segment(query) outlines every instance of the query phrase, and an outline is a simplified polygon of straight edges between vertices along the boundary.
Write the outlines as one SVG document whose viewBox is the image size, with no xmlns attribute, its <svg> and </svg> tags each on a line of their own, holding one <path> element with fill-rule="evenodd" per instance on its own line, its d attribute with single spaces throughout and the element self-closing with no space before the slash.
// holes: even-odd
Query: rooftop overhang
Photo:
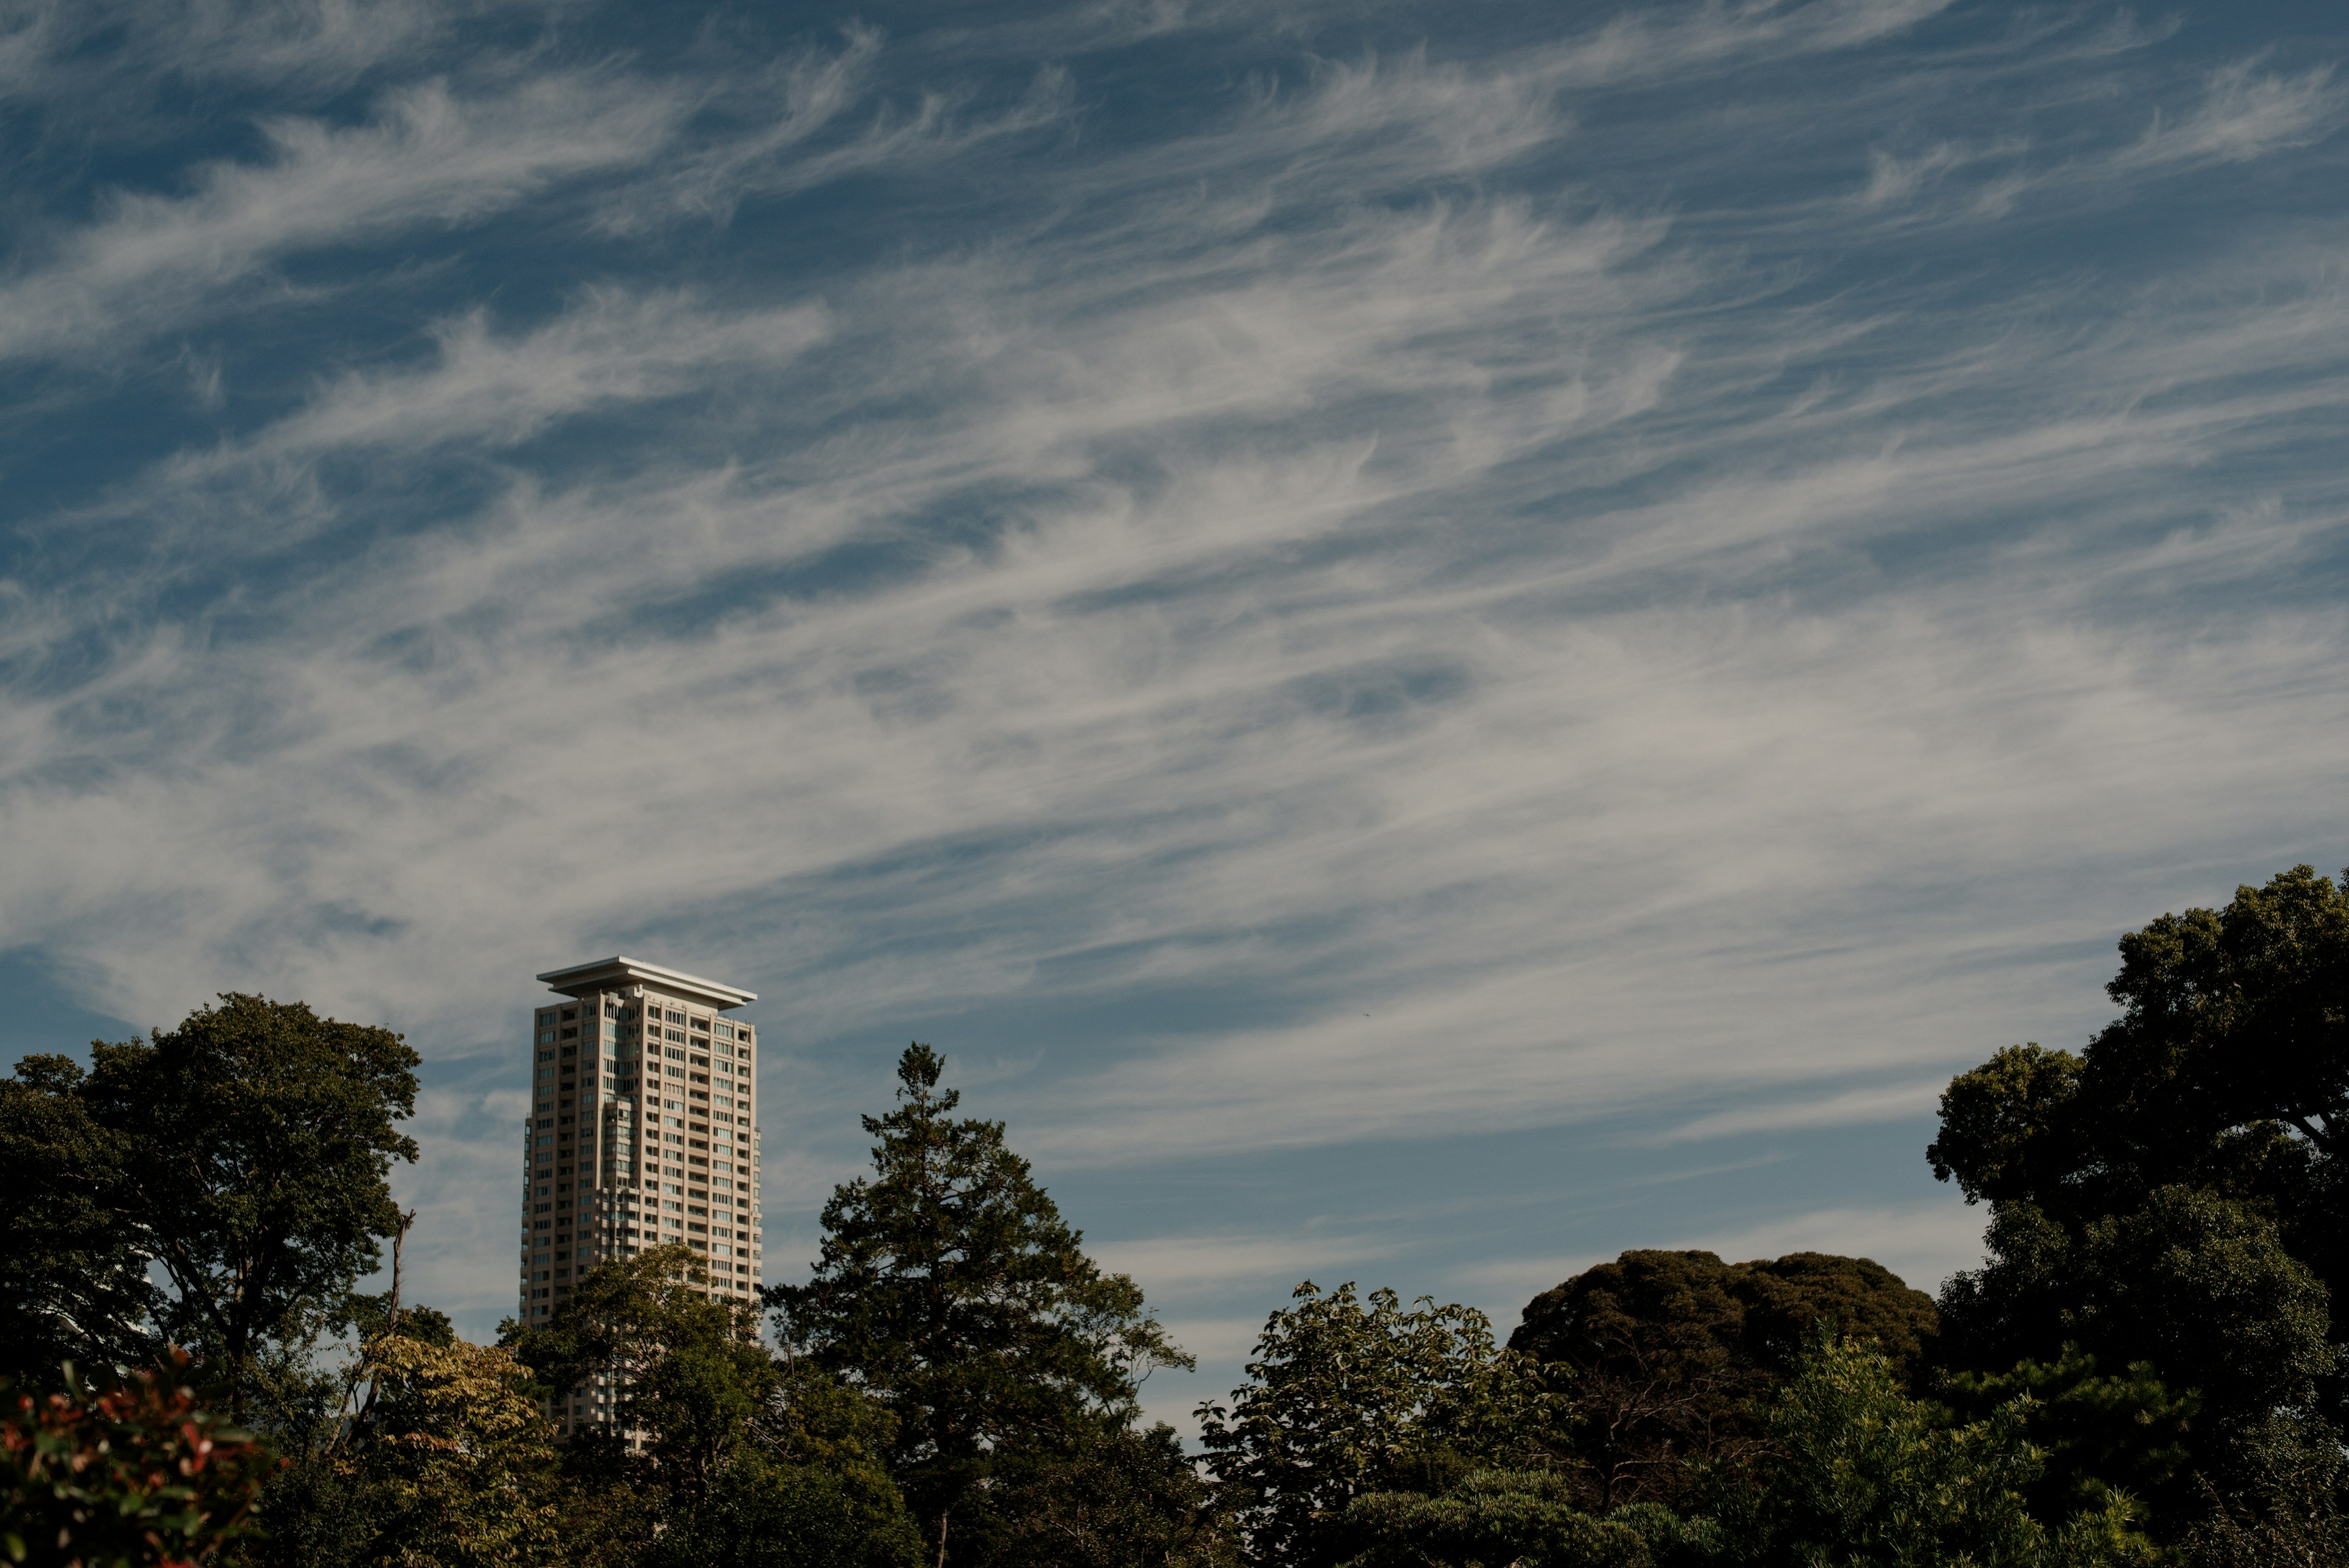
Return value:
<svg viewBox="0 0 2349 1568">
<path fill-rule="evenodd" d="M 605 992 L 644 984 L 722 1012 L 756 1000 L 756 993 L 698 976 L 621 956 L 615 957 L 539 974 L 535 978 L 558 993 L 577 997 L 591 992 Z"/>
</svg>

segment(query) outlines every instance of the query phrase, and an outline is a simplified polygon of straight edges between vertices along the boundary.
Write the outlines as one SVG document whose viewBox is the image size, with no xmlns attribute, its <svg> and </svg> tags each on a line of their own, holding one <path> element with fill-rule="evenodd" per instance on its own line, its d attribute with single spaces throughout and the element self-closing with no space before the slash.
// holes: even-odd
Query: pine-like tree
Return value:
<svg viewBox="0 0 2349 1568">
<path fill-rule="evenodd" d="M 823 1215 L 825 1237 L 812 1281 L 767 1293 L 790 1345 L 882 1403 L 897 1419 L 891 1467 L 928 1537 L 929 1550 L 951 1563 L 985 1562 L 1004 1532 L 988 1480 L 1007 1461 L 1081 1451 L 1089 1438 L 1132 1422 L 1138 1383 L 1154 1366 L 1192 1365 L 1143 1309 L 1142 1292 L 1128 1276 L 1103 1274 L 1021 1158 L 1005 1147 L 1003 1124 L 955 1116 L 959 1093 L 939 1087 L 943 1057 L 916 1042 L 901 1057 L 896 1109 L 863 1122 L 874 1137 L 873 1174 L 837 1188 Z"/>
</svg>

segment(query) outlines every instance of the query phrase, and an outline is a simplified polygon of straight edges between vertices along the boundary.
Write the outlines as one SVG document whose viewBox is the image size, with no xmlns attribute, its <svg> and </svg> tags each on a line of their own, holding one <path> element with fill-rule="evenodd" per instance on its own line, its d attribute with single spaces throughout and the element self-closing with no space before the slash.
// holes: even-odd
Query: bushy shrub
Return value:
<svg viewBox="0 0 2349 1568">
<path fill-rule="evenodd" d="M 65 1391 L 40 1395 L 11 1388 L 0 1395 L 0 1487 L 5 1487 L 5 1515 L 0 1515 L 0 1549 L 13 1563 L 111 1568 L 123 1563 L 173 1568 L 207 1562 L 230 1539 L 244 1530 L 262 1477 L 270 1465 L 250 1439 L 202 1407 L 181 1380 L 188 1358 L 176 1351 L 164 1368 L 140 1372 L 104 1392 L 97 1390 L 69 1364 L 64 1369 Z"/>
</svg>

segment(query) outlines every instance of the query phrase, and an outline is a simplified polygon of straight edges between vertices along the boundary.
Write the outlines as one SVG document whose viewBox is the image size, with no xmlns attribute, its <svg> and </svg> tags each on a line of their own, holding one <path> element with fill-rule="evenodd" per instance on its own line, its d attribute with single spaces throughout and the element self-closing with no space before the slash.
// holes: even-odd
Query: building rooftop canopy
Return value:
<svg viewBox="0 0 2349 1568">
<path fill-rule="evenodd" d="M 536 975 L 554 992 L 576 997 L 592 991 L 608 991 L 634 984 L 647 984 L 723 1011 L 756 1000 L 756 993 L 724 983 L 619 955 Z"/>
</svg>

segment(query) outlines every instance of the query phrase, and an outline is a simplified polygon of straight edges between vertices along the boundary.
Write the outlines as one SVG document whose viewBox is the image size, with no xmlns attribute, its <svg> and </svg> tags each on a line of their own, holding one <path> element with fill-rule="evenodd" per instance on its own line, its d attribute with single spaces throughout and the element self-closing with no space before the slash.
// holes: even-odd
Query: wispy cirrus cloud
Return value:
<svg viewBox="0 0 2349 1568">
<path fill-rule="evenodd" d="M 262 122 L 268 155 L 259 161 L 220 161 L 191 171 L 188 194 L 109 192 L 95 222 L 57 234 L 39 258 L 0 283 L 0 358 L 67 356 L 96 359 L 114 347 L 218 310 L 223 295 L 291 254 L 478 222 L 574 177 L 637 163 L 657 152 L 688 107 L 678 93 L 591 72 L 536 76 L 500 94 L 468 96 L 433 81 L 393 91 L 368 122 L 347 128 L 293 116 Z"/>
<path fill-rule="evenodd" d="M 474 449 L 509 447 L 561 422 L 612 405 L 646 402 L 698 388 L 730 364 L 780 369 L 823 340 L 831 330 L 831 316 L 820 303 L 748 311 L 716 311 L 676 291 L 634 296 L 609 287 L 589 290 L 576 306 L 527 334 L 499 336 L 481 309 L 432 325 L 434 360 L 416 370 L 347 374 L 291 416 L 214 452 L 175 458 L 155 477 L 166 485 L 211 477 L 258 462 L 280 462 L 379 449 L 417 456 L 457 442 Z"/>
<path fill-rule="evenodd" d="M 1912 1288 L 1934 1293 L 1948 1275 L 1977 1264 L 1986 1212 L 1953 1205 L 1903 1204 L 1880 1206 L 1849 1205 L 1822 1208 L 1780 1219 L 1657 1242 L 1664 1250 L 1710 1251 L 1730 1262 L 1775 1258 L 1802 1251 L 1868 1257 L 1884 1265 Z M 1589 1257 L 1507 1260 L 1475 1272 L 1475 1281 L 1502 1300 L 1524 1300 L 1611 1257 L 1612 1253 Z M 1504 1330 L 1514 1325 L 1514 1318 L 1503 1318 Z"/>
<path fill-rule="evenodd" d="M 73 118 L 120 113 L 132 122 L 115 124 L 114 134 L 137 133 L 137 121 L 158 112 L 150 89 L 159 78 L 265 82 L 275 90 L 306 98 L 332 93 L 379 68 L 416 59 L 465 22 L 504 8 L 492 5 L 453 6 L 420 0 L 266 0 L 240 5 L 222 0 L 161 0 L 134 6 L 91 0 L 70 5 L 31 0 L 0 11 L 0 77 L 19 97 L 40 99 Z"/>
<path fill-rule="evenodd" d="M 1670 1142 L 1695 1141 L 1755 1132 L 1771 1132 L 1916 1117 L 1933 1109 L 1948 1081 L 1937 1078 L 1891 1085 L 1822 1094 L 1770 1104 L 1744 1106 L 1699 1116 L 1662 1135 Z"/>
<path fill-rule="evenodd" d="M 2117 156 L 2122 167 L 2191 166 L 2245 162 L 2283 149 L 2308 145 L 2339 130 L 2349 109 L 2349 91 L 2334 84 L 2335 68 L 2327 62 L 2293 74 L 2261 68 L 2264 62 L 2248 58 L 2213 69 L 2201 99 L 2182 114 L 2156 117 L 2141 137 Z"/>
<path fill-rule="evenodd" d="M 2133 136 L 2110 120 L 2080 125 L 2065 93 L 2051 90 L 2041 140 L 2011 127 L 1981 140 L 1942 139 L 1913 149 L 1871 148 L 1867 179 L 1854 196 L 1857 205 L 1905 223 L 1927 226 L 2000 221 L 2059 201 L 2106 205 L 2150 178 L 2177 178 L 2322 142 L 2340 130 L 2349 100 L 2326 64 L 2293 73 L 2272 69 L 2266 57 L 2253 57 L 2220 65 L 2158 107 Z M 2130 40 L 2138 48 L 2158 40 Z"/>
<path fill-rule="evenodd" d="M 875 94 L 872 67 L 883 46 L 880 33 L 852 26 L 835 50 L 809 49 L 771 69 L 730 85 L 704 111 L 722 110 L 725 129 L 639 182 L 609 193 L 599 206 L 597 225 L 614 234 L 633 235 L 680 222 L 724 222 L 746 201 L 770 200 L 871 172 L 905 173 L 947 169 L 999 141 L 1072 122 L 1070 78 L 1057 65 L 1040 67 L 1016 99 L 1001 105 L 974 105 L 936 89 L 917 91 L 904 104 Z"/>
<path fill-rule="evenodd" d="M 648 948 L 768 992 L 770 1198 L 797 1242 L 884 1085 L 873 1041 L 936 1036 L 1058 1184 L 1197 1191 L 1201 1213 L 1084 1223 L 1199 1324 L 1254 1323 L 1274 1282 L 1367 1258 L 1409 1294 L 1694 1235 L 1738 1251 L 1820 1245 L 1937 1269 L 1972 1241 L 1905 1188 L 1828 1201 L 1788 1185 L 1636 1208 L 1588 1175 L 1537 1205 L 1590 1216 L 1570 1237 L 1474 1232 L 1352 1190 L 1392 1174 L 1446 1191 L 1483 1142 L 1540 1136 L 1630 1165 L 1785 1128 L 1824 1147 L 1926 1107 L 1930 1085 L 1998 1044 L 2085 1026 L 2110 936 L 2161 907 L 2320 851 L 2342 757 L 2339 425 L 2349 337 L 2325 223 L 2214 169 L 2300 170 L 2330 157 L 2331 78 L 2068 16 L 2007 29 L 1956 6 L 1838 5 L 1658 9 L 1589 31 L 1394 30 L 1321 10 L 1032 13 L 953 34 L 845 28 L 746 47 L 550 43 L 468 73 L 431 51 L 472 24 L 439 12 L 380 53 L 406 71 L 347 114 L 253 101 L 258 147 L 87 191 L 0 289 L 18 424 L 64 453 L 16 491 L 0 624 L 0 947 L 67 952 L 123 1015 L 166 1019 L 227 982 L 400 1021 L 434 1055 L 431 1192 L 450 1290 L 495 1236 L 470 1210 L 504 1157 L 495 1041 L 523 977 L 575 950 Z M 2108 244 L 2083 213 L 2156 211 L 2199 238 L 2184 260 Z M 1350 1173 L 1338 1196 L 1296 1197 L 1320 1163 Z"/>
</svg>

